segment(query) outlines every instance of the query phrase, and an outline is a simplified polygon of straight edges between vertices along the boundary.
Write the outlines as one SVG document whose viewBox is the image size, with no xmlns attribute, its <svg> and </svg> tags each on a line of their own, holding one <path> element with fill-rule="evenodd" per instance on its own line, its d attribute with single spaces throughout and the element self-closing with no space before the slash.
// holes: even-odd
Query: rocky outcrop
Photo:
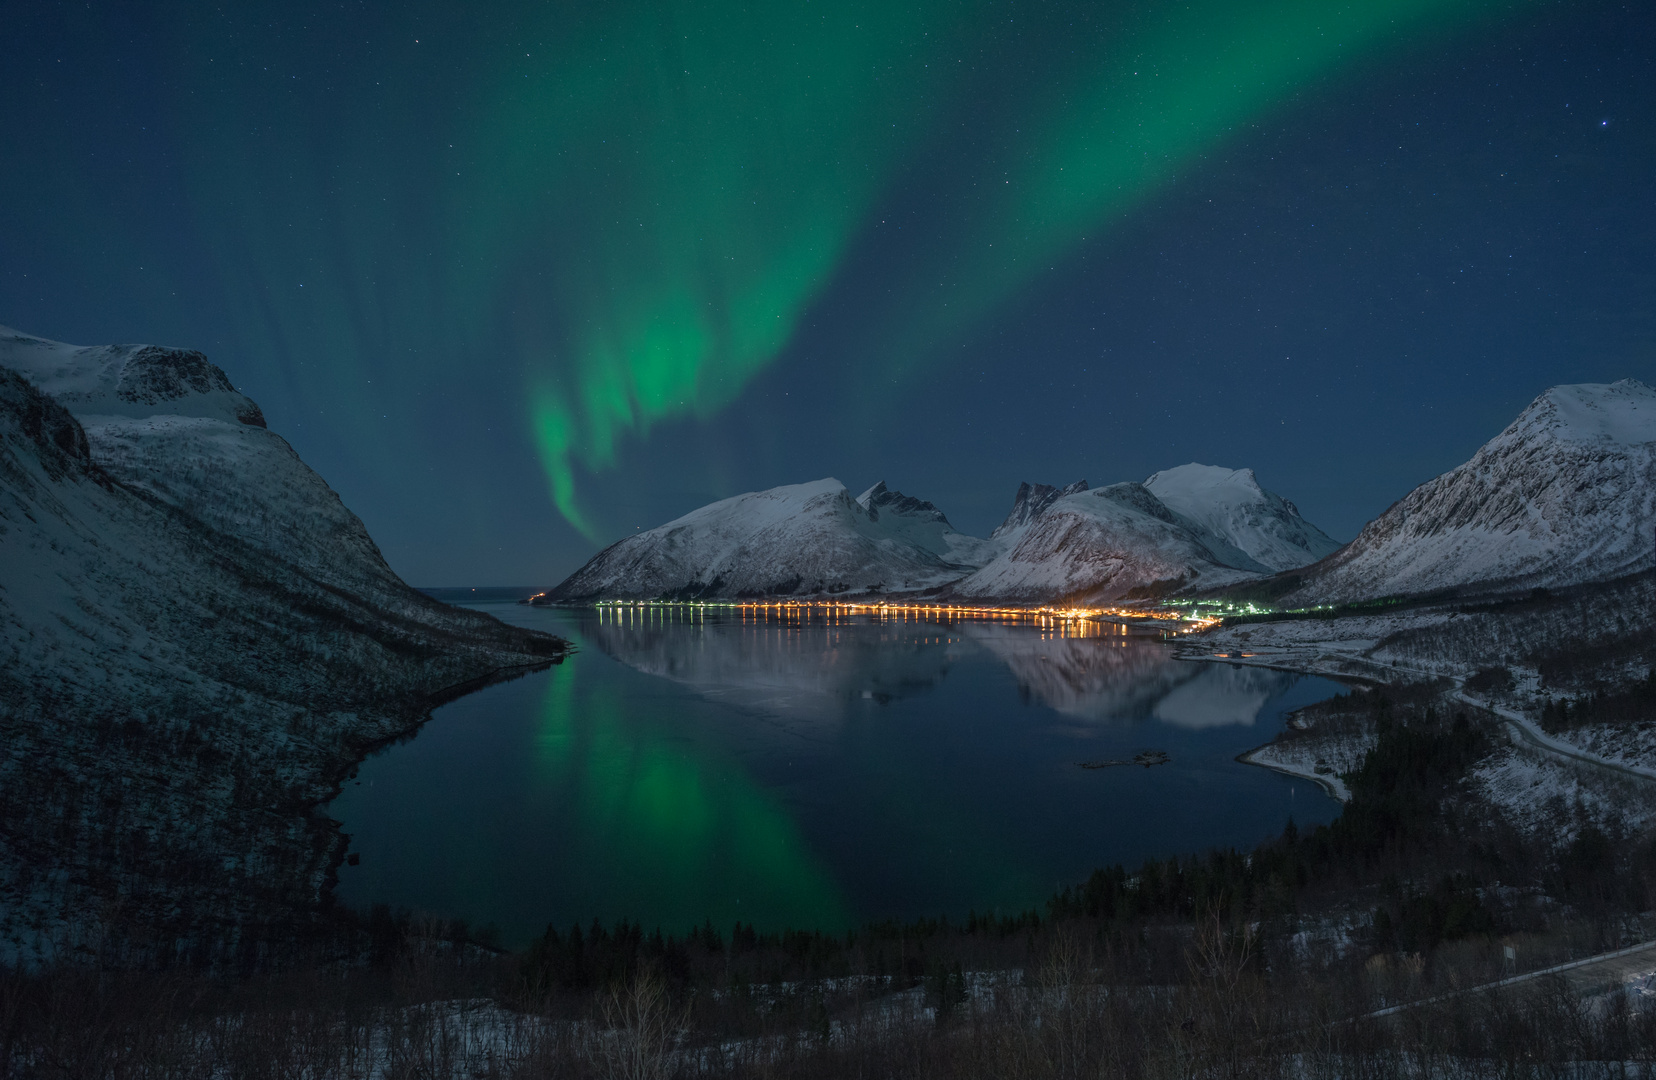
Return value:
<svg viewBox="0 0 1656 1080">
<path fill-rule="evenodd" d="M 990 540 L 1006 540 L 1017 535 L 1057 500 L 1064 497 L 1088 490 L 1088 482 L 1084 479 L 1062 487 L 1021 482 L 1015 494 L 1012 508 L 1006 517 L 991 534 Z"/>
</svg>

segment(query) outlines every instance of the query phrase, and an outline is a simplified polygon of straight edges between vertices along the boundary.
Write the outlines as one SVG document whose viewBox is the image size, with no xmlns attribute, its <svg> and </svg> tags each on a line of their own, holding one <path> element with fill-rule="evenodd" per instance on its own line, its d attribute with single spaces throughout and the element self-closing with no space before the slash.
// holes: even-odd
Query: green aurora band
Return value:
<svg viewBox="0 0 1656 1080">
<path fill-rule="evenodd" d="M 852 922 L 844 897 L 785 809 L 749 777 L 739 762 L 708 747 L 691 754 L 675 735 L 683 715 L 641 717 L 613 698 L 614 687 L 585 687 L 578 665 L 564 665 L 547 683 L 533 768 L 544 801 L 536 816 L 553 818 L 565 804 L 577 826 L 564 833 L 563 865 L 581 868 L 579 913 L 597 913 L 620 896 L 637 906 L 627 916 L 669 927 L 691 927 L 710 917 L 723 926 L 739 918 L 772 929 L 791 926 L 842 929 Z"/>
<path fill-rule="evenodd" d="M 951 288 L 891 331 L 882 355 L 889 371 L 913 367 L 968 331 L 978 319 L 1160 187 L 1170 183 L 1229 135 L 1319 76 L 1398 46 L 1427 44 L 1487 13 L 1511 9 L 1482 0 L 1393 0 L 1370 3 L 1322 4 L 1293 0 L 1237 3 L 1220 1 L 1158 11 L 1131 30 L 1126 48 L 1103 60 L 1071 97 L 1072 104 L 1034 121 L 1028 141 L 979 177 L 988 203 L 931 258 L 937 264 L 962 268 Z"/>
<path fill-rule="evenodd" d="M 927 103 L 939 99 L 945 80 L 914 55 L 933 55 L 945 44 L 923 27 L 940 21 L 918 6 L 906 11 L 878 2 L 841 5 L 823 13 L 811 7 L 655 4 L 637 8 L 618 30 L 598 27 L 559 62 L 557 78 L 499 108 L 484 141 L 505 151 L 507 187 L 490 200 L 500 212 L 478 235 L 481 251 L 509 247 L 531 216 L 531 234 L 555 244 L 544 260 L 552 280 L 550 296 L 532 301 L 545 321 L 532 338 L 556 343 L 528 373 L 535 431 L 557 507 L 572 524 L 593 535 L 576 504 L 572 463 L 595 469 L 612 463 L 619 435 L 645 432 L 658 419 L 681 414 L 705 418 L 732 401 L 755 373 L 787 343 L 803 310 L 827 280 L 883 183 L 926 125 Z"/>
<path fill-rule="evenodd" d="M 830 284 L 845 252 L 915 145 L 952 80 L 933 74 L 963 42 L 919 28 L 954 23 L 876 4 L 816 16 L 809 7 L 744 16 L 734 7 L 695 16 L 671 4 L 641 12 L 630 33 L 596 42 L 545 92 L 501 110 L 493 138 L 512 145 L 508 175 L 556 194 L 545 211 L 560 245 L 545 258 L 559 265 L 548 305 L 562 331 L 529 373 L 534 428 L 554 500 L 564 517 L 592 536 L 576 500 L 576 465 L 594 471 L 614 462 L 617 440 L 675 415 L 706 418 L 731 402 L 753 375 L 783 350 L 807 306 Z M 1336 5 L 1305 0 L 1219 1 L 1151 10 L 1119 33 L 1120 42 L 1051 98 L 1058 104 L 1020 122 L 1021 134 L 1001 158 L 980 162 L 978 188 L 993 191 L 967 226 L 922 267 L 934 282 L 945 265 L 954 286 L 906 309 L 874 349 L 888 374 L 918 366 L 1030 280 L 1251 117 L 1284 100 L 1309 80 L 1374 52 L 1455 28 L 1495 7 L 1483 0 L 1402 0 Z M 521 226 L 519 199 L 503 198 L 495 238 Z"/>
<path fill-rule="evenodd" d="M 834 316 L 860 343 L 828 359 L 864 377 L 903 378 L 935 364 L 1001 306 L 1152 193 L 1201 168 L 1201 157 L 1303 88 L 1514 10 L 1493 0 L 1230 0 L 1018 10 L 990 2 L 748 6 L 728 0 L 626 0 L 589 9 L 510 6 L 487 20 L 436 2 L 385 13 L 317 12 L 285 21 L 274 6 L 180 20 L 167 37 L 182 76 L 173 89 L 185 200 L 245 364 L 281 374 L 300 413 L 323 418 L 317 435 L 362 447 L 364 476 L 395 473 L 414 438 L 485 438 L 485 416 L 467 417 L 452 391 L 459 372 L 478 396 L 518 393 L 558 511 L 592 540 L 608 528 L 582 513 L 577 478 L 616 464 L 620 446 L 668 420 L 706 421 L 732 405 L 850 270 L 878 277 L 879 304 Z M 882 212 L 905 198 L 938 208 L 940 226 L 873 270 L 851 261 L 878 233 Z M 12 200 L 40 199 L 65 169 L 43 160 L 9 179 Z M 109 219 L 92 234 L 106 247 L 124 244 L 128 228 L 91 190 L 80 200 Z M 142 299 L 163 311 L 189 293 L 158 275 Z M 153 265 L 139 236 L 113 260 Z M 448 487 L 469 498 L 458 473 Z"/>
</svg>

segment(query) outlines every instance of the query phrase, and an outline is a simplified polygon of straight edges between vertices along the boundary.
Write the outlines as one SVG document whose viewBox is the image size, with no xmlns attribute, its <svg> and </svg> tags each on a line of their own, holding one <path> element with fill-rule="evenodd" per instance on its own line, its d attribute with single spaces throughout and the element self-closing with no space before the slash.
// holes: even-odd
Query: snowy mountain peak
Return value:
<svg viewBox="0 0 1656 1080">
<path fill-rule="evenodd" d="M 1191 463 L 1153 474 L 1143 485 L 1169 508 L 1245 555 L 1250 562 L 1275 572 L 1295 568 L 1320 560 L 1338 549 L 1341 545 L 1303 518 L 1293 503 L 1261 487 L 1252 469 L 1232 469 Z"/>
<path fill-rule="evenodd" d="M 1541 394 L 1498 438 L 1514 435 L 1533 436 L 1543 434 L 1559 440 L 1581 443 L 1606 443 L 1628 445 L 1656 442 L 1656 389 L 1637 380 L 1624 379 L 1610 384 L 1576 384 L 1556 386 Z"/>
<path fill-rule="evenodd" d="M 1189 493 L 1222 491 L 1232 489 L 1239 490 L 1250 496 L 1257 496 L 1263 491 L 1252 468 L 1232 469 L 1192 463 L 1154 473 L 1144 482 L 1146 487 L 1171 493 Z"/>
<path fill-rule="evenodd" d="M 143 418 L 158 415 L 213 418 L 260 427 L 267 426 L 261 410 L 253 401 L 237 391 L 223 371 L 198 351 L 150 345 L 73 346 L 0 327 L 0 365 L 20 372 L 77 416 L 101 415 Z"/>
<path fill-rule="evenodd" d="M 549 593 L 552 600 L 582 600 L 600 598 L 699 598 L 915 591 L 955 580 L 969 568 L 948 557 L 951 537 L 959 537 L 934 506 L 876 486 L 865 493 L 868 506 L 853 497 L 838 480 L 827 478 L 811 483 L 783 486 L 722 499 L 656 528 L 630 536 L 606 548 Z M 904 512 L 910 504 L 924 508 L 918 515 Z"/>
<path fill-rule="evenodd" d="M 1656 389 L 1629 378 L 1610 384 L 1557 385 L 1537 397 L 1517 418 L 1462 465 L 1414 489 L 1367 526 L 1352 543 L 1308 572 L 1306 583 L 1284 600 L 1291 603 L 1337 601 L 1391 595 L 1413 595 L 1470 587 L 1495 590 L 1562 586 L 1634 573 L 1653 566 L 1652 530 L 1656 525 Z"/>
<path fill-rule="evenodd" d="M 1020 483 L 1015 496 L 1013 506 L 1007 517 L 991 534 L 991 540 L 1005 537 L 1029 524 L 1057 500 L 1069 495 L 1088 490 L 1088 482 L 1083 479 L 1062 488 L 1041 484 Z"/>
</svg>

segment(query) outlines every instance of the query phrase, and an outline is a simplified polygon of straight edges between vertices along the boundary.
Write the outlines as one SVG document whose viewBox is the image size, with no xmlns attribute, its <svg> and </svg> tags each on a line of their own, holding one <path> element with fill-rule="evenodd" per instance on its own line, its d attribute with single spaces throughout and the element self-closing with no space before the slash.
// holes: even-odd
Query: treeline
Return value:
<svg viewBox="0 0 1656 1080">
<path fill-rule="evenodd" d="M 1587 725 L 1625 726 L 1640 722 L 1656 721 L 1656 663 L 1645 678 L 1618 690 L 1598 689 L 1590 694 L 1573 700 L 1564 698 L 1548 700 L 1543 707 L 1541 721 L 1544 730 L 1555 733 Z"/>
<path fill-rule="evenodd" d="M 1221 622 L 1226 627 L 1248 624 L 1269 623 L 1287 621 L 1325 620 L 1373 614 L 1402 607 L 1416 607 L 1441 602 L 1449 597 L 1435 594 L 1428 597 L 1386 597 L 1337 605 L 1225 616 Z"/>
<path fill-rule="evenodd" d="M 1451 940 L 1469 933 L 1493 931 L 1496 919 L 1478 901 L 1469 877 L 1444 875 L 1428 891 L 1399 879 L 1398 869 L 1413 865 L 1418 871 L 1462 861 L 1469 853 L 1453 840 L 1459 830 L 1445 828 L 1445 801 L 1472 765 L 1490 751 L 1487 736 L 1459 712 L 1446 722 L 1431 707 L 1406 720 L 1395 715 L 1392 699 L 1383 692 L 1345 698 L 1348 709 L 1369 697 L 1379 737 L 1359 770 L 1345 778 L 1353 797 L 1339 818 L 1304 834 L 1290 821 L 1281 836 L 1244 854 L 1233 850 L 1148 862 L 1131 876 L 1121 865 L 1096 871 L 1084 884 L 1056 895 L 1047 906 L 1054 918 L 1085 918 L 1126 925 L 1146 919 L 1193 919 L 1216 913 L 1228 918 L 1261 919 L 1299 914 L 1307 892 L 1385 884 L 1387 896 L 1374 921 L 1382 937 L 1401 924 L 1408 942 Z M 1456 904 L 1478 908 L 1476 916 L 1437 917 L 1421 899 L 1451 896 Z"/>
<path fill-rule="evenodd" d="M 1618 1077 L 1650 1075 L 1656 1060 L 1656 1008 L 1641 994 L 1588 1000 L 1557 978 L 1468 992 L 1502 971 L 1466 945 L 1445 947 L 1441 964 L 1423 965 L 1417 957 L 1309 969 L 1260 964 L 1257 940 L 1216 923 L 1199 925 L 1179 946 L 1179 967 L 1144 985 L 1136 938 L 1104 950 L 1074 935 L 1052 934 L 1026 955 L 1022 976 L 987 983 L 950 968 L 917 993 L 844 994 L 819 984 L 779 1001 L 741 994 L 673 993 L 649 970 L 605 991 L 586 992 L 569 1008 L 508 997 L 501 965 L 425 939 L 389 971 L 318 970 L 284 981 L 267 976 L 232 984 L 195 974 L 137 976 L 70 970 L 24 976 L 0 972 L 0 1075 L 148 1080 L 407 1077 L 525 1080 L 880 1077 L 912 1080 L 1132 1080 L 1167 1077 Z M 1385 1017 L 1374 1011 L 1409 1001 L 1420 1004 Z"/>
<path fill-rule="evenodd" d="M 1620 579 L 1475 603 L 1453 604 L 1457 617 L 1401 629 L 1382 638 L 1374 650 L 1407 663 L 1436 667 L 1447 662 L 1470 669 L 1499 665 L 1538 668 L 1544 688 L 1575 691 L 1620 682 L 1630 669 L 1643 673 L 1656 658 L 1656 572 L 1645 571 Z"/>
</svg>

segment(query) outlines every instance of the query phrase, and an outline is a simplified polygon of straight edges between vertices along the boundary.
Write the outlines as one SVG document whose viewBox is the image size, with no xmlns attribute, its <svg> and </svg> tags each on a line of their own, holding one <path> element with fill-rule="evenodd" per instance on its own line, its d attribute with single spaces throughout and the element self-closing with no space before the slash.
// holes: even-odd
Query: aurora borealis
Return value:
<svg viewBox="0 0 1656 1080">
<path fill-rule="evenodd" d="M 991 528 L 1018 481 L 1123 480 L 1188 460 L 1248 467 L 1342 537 L 1416 483 L 1458 462 L 1537 392 L 1556 382 L 1656 377 L 1652 304 L 1652 18 L 1627 5 L 1411 0 L 1349 5 L 1201 0 L 1180 4 L 516 4 L 491 9 L 249 4 L 209 15 L 146 5 L 16 12 L 12 61 L 0 76 L 0 324 L 79 343 L 143 339 L 203 348 L 364 518 L 396 569 L 415 583 L 552 583 L 614 537 L 738 491 L 834 475 L 856 489 L 878 479 L 937 502 L 966 530 Z"/>
</svg>

